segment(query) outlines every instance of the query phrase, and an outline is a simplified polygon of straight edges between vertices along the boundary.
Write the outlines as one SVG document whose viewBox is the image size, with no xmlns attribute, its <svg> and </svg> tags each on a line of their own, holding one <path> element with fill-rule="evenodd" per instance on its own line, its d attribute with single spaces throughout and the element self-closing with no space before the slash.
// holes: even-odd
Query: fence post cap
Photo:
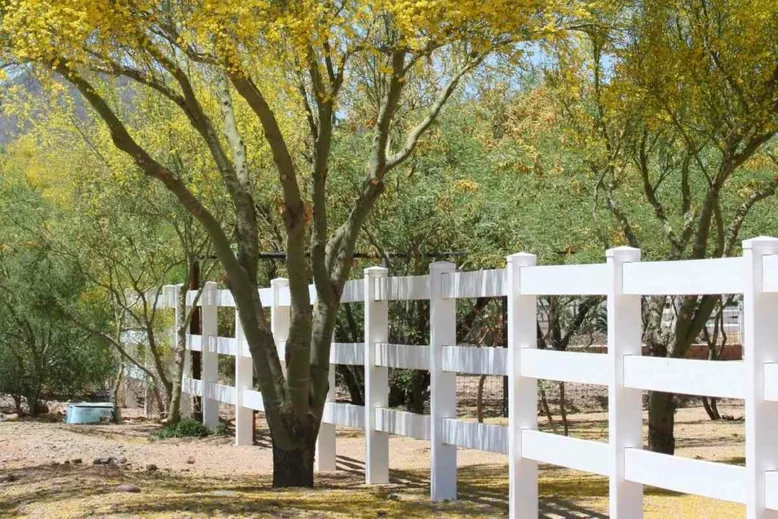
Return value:
<svg viewBox="0 0 778 519">
<path fill-rule="evenodd" d="M 387 267 L 373 266 L 372 267 L 368 267 L 364 269 L 364 274 L 368 276 L 375 277 L 380 277 L 385 276 L 389 273 Z"/>
<path fill-rule="evenodd" d="M 742 242 L 742 248 L 745 250 L 753 250 L 774 249 L 778 249 L 778 238 L 771 237 L 765 236 L 760 236 L 749 239 L 747 239 Z"/>
<path fill-rule="evenodd" d="M 271 285 L 271 287 L 283 287 L 288 286 L 289 282 L 290 281 L 286 278 L 275 278 L 270 281 Z"/>
<path fill-rule="evenodd" d="M 162 288 L 162 295 L 166 295 L 170 294 L 171 295 L 180 290 L 183 285 L 181 284 L 173 284 L 169 285 L 164 285 Z"/>
<path fill-rule="evenodd" d="M 436 262 L 430 263 L 429 267 L 430 271 L 447 272 L 456 270 L 456 265 L 454 263 L 445 261 L 440 261 Z"/>
<path fill-rule="evenodd" d="M 621 246 L 607 249 L 606 254 L 606 258 L 617 258 L 626 260 L 631 261 L 639 261 L 641 256 L 641 249 L 636 248 L 628 246 Z"/>
<path fill-rule="evenodd" d="M 537 261 L 537 256 L 534 254 L 524 252 L 520 252 L 509 255 L 506 259 L 509 264 L 516 264 L 522 266 L 534 266 Z"/>
</svg>

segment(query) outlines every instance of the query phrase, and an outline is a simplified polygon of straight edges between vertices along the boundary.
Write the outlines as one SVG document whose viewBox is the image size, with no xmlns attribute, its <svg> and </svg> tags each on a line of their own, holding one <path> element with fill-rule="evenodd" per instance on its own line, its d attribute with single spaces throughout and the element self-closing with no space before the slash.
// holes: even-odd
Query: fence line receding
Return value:
<svg viewBox="0 0 778 519">
<path fill-rule="evenodd" d="M 745 241 L 741 258 L 650 262 L 640 262 L 640 250 L 623 247 L 608 250 L 604 264 L 536 266 L 534 254 L 509 255 L 505 269 L 458 273 L 450 262 L 432 263 L 429 276 L 389 277 L 385 268 L 366 268 L 363 279 L 346 282 L 342 302 L 364 304 L 365 342 L 331 344 L 330 391 L 317 444 L 316 467 L 319 471 L 335 470 L 336 426 L 364 429 L 366 440 L 365 478 L 368 484 L 388 483 L 390 458 L 388 435 L 400 435 L 430 442 L 431 496 L 433 500 L 456 498 L 456 447 L 508 454 L 510 517 L 538 517 L 538 463 L 548 463 L 609 477 L 610 517 L 641 518 L 644 485 L 745 504 L 748 519 L 778 518 L 778 238 L 757 238 Z M 646 390 L 737 399 L 745 401 L 746 456 L 744 467 L 659 454 L 642 449 L 642 392 Z M 723 293 L 743 295 L 743 360 L 723 362 L 641 356 L 641 297 L 648 295 L 698 295 Z M 204 423 L 216 428 L 219 402 L 236 406 L 236 444 L 252 444 L 252 410 L 263 411 L 262 395 L 254 389 L 250 354 L 237 318 L 235 338 L 217 337 L 216 308 L 235 306 L 231 293 L 207 282 L 202 299 L 203 333 L 188 336 L 188 349 L 202 352 L 203 380 L 184 378 L 184 392 L 203 397 Z M 536 297 L 550 295 L 601 295 L 607 298 L 608 331 L 607 355 L 537 349 Z M 537 431 L 537 379 L 601 385 L 608 389 L 608 442 L 586 440 Z M 508 297 L 508 349 L 456 345 L 456 298 Z M 456 373 L 508 376 L 509 426 L 464 422 L 456 418 Z M 402 300 L 430 300 L 430 346 L 390 345 L 388 302 Z M 388 409 L 388 368 L 430 370 L 430 416 Z M 287 280 L 279 279 L 260 291 L 261 302 L 271 310 L 271 323 L 281 359 L 289 326 L 290 299 Z M 334 364 L 364 365 L 365 372 L 365 406 L 334 402 Z M 235 386 L 218 384 L 217 355 L 235 356 Z M 166 287 L 165 306 L 174 307 L 180 285 Z"/>
</svg>

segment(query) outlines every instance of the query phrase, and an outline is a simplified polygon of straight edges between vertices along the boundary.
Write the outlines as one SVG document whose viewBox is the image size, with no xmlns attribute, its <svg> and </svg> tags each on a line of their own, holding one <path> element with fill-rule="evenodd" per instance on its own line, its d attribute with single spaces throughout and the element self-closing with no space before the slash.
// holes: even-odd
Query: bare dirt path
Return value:
<svg viewBox="0 0 778 519">
<path fill-rule="evenodd" d="M 260 421 L 256 447 L 235 447 L 230 436 L 214 436 L 202 439 L 175 439 L 152 441 L 151 434 L 160 426 L 148 423 L 128 423 L 121 425 L 78 426 L 25 421 L 0 423 L 0 516 L 45 517 L 257 517 L 501 517 L 507 513 L 507 458 L 501 455 L 467 450 L 458 452 L 458 488 L 460 500 L 454 503 L 433 504 L 428 501 L 429 443 L 392 436 L 390 440 L 391 485 L 379 487 L 364 487 L 364 442 L 361 432 L 341 430 L 338 435 L 338 471 L 317 477 L 317 489 L 310 491 L 275 491 L 269 488 L 272 458 L 266 430 Z M 607 510 L 607 479 L 562 469 L 542 466 L 540 493 L 545 517 L 604 517 Z M 711 423 L 699 409 L 685 409 L 678 411 L 679 455 L 742 464 L 742 421 Z M 646 517 L 726 518 L 743 516 L 742 506 L 647 488 L 645 500 Z M 572 435 L 592 439 L 607 437 L 605 415 L 572 415 Z M 95 458 L 116 458 L 118 466 L 92 466 Z M 136 485 L 141 493 L 116 492 L 119 484 Z M 722 408 L 722 412 L 742 417 L 742 410 Z"/>
</svg>

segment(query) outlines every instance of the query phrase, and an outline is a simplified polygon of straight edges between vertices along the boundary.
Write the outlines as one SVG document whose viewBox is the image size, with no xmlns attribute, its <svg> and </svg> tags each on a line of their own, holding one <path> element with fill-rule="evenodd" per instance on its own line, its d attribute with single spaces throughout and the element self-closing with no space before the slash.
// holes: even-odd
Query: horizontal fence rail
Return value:
<svg viewBox="0 0 778 519">
<path fill-rule="evenodd" d="M 415 438 L 421 440 L 429 441 L 430 437 L 430 431 L 429 416 L 408 412 L 380 408 L 376 410 L 376 428 L 380 431 L 396 435 Z"/>
<path fill-rule="evenodd" d="M 644 390 L 671 392 L 679 394 L 740 399 L 744 398 L 746 393 L 745 367 L 743 363 L 738 361 L 722 362 L 713 362 L 702 360 L 661 358 L 636 356 L 629 356 L 624 359 L 625 387 Z"/>
<path fill-rule="evenodd" d="M 519 291 L 523 295 L 607 295 L 607 285 L 608 273 L 606 264 L 592 264 L 586 265 L 534 266 L 522 268 Z"/>
<path fill-rule="evenodd" d="M 523 377 L 589 384 L 608 385 L 609 378 L 607 356 L 593 353 L 568 352 L 549 350 L 525 349 L 520 352 L 521 366 L 520 373 Z"/>
<path fill-rule="evenodd" d="M 692 494 L 739 503 L 746 503 L 746 471 L 744 467 L 667 455 L 636 449 L 627 449 L 625 457 L 625 477 L 630 481 L 674 491 Z"/>
<path fill-rule="evenodd" d="M 628 263 L 624 265 L 624 293 L 636 295 L 685 295 L 730 294 L 743 293 L 743 288 L 745 283 L 742 258 L 725 258 L 718 259 Z"/>
<path fill-rule="evenodd" d="M 507 295 L 507 279 L 505 269 L 498 269 L 496 270 L 486 270 L 471 272 L 457 272 L 450 274 L 444 275 L 442 279 L 443 293 L 443 297 L 448 298 L 502 297 Z"/>
<path fill-rule="evenodd" d="M 335 425 L 366 431 L 366 483 L 386 483 L 389 479 L 389 434 L 430 442 L 431 494 L 435 500 L 456 498 L 456 448 L 465 448 L 507 454 L 510 474 L 510 517 L 538 517 L 537 463 L 546 463 L 609 477 L 611 517 L 641 518 L 644 485 L 745 504 L 748 519 L 775 517 L 778 506 L 778 372 L 778 238 L 757 238 L 744 242 L 742 257 L 683 261 L 640 262 L 640 250 L 621 247 L 607 251 L 605 264 L 537 266 L 533 255 L 521 253 L 508 257 L 508 268 L 457 273 L 451 263 L 434 263 L 428 276 L 389 277 L 385 268 L 366 268 L 364 278 L 345 283 L 340 301 L 364 304 L 365 337 L 362 343 L 332 343 L 330 350 L 330 385 L 334 386 L 334 364 L 365 366 L 365 406 L 335 402 L 332 390 L 325 405 L 317 451 L 317 470 L 335 470 Z M 746 448 L 745 467 L 642 451 L 642 395 L 643 390 L 745 400 Z M 743 361 L 718 361 L 641 356 L 641 296 L 698 296 L 710 294 L 736 294 L 742 296 Z M 190 290 L 186 303 L 202 306 L 203 332 L 187 336 L 187 349 L 203 354 L 203 380 L 191 379 L 191 359 L 186 360 L 183 392 L 204 398 L 204 422 L 213 423 L 214 403 L 236 405 L 236 443 L 251 443 L 247 431 L 251 424 L 240 413 L 265 410 L 261 393 L 255 390 L 250 355 L 238 318 L 234 337 L 217 337 L 216 328 L 217 307 L 236 307 L 231 293 L 209 282 L 200 296 Z M 608 353 L 537 350 L 537 295 L 603 296 L 608 315 Z M 609 392 L 608 441 L 603 443 L 537 431 L 537 380 L 549 380 L 606 386 Z M 508 376 L 510 416 L 509 427 L 458 420 L 456 416 L 456 374 Z M 456 298 L 504 298 L 508 301 L 508 343 L 506 348 L 456 345 Z M 430 345 L 389 344 L 389 301 L 429 300 L 430 304 Z M 428 370 L 430 374 L 430 415 L 423 415 L 388 408 L 388 369 Z M 278 279 L 259 291 L 261 303 L 270 309 L 273 332 L 281 360 L 288 335 L 290 298 L 287 280 Z M 220 385 L 215 367 L 218 354 L 236 357 L 236 386 Z M 181 286 L 165 287 L 164 306 L 175 308 Z M 317 299 L 313 285 L 309 291 L 311 304 Z"/>
<path fill-rule="evenodd" d="M 494 347 L 452 346 L 444 346 L 442 349 L 442 370 L 450 372 L 483 375 L 508 375 L 507 362 L 507 352 L 506 348 Z"/>
<path fill-rule="evenodd" d="M 500 453 L 501 454 L 508 454 L 508 429 L 504 426 L 462 421 L 454 419 L 443 419 L 443 441 L 448 444 L 477 450 Z"/>
<path fill-rule="evenodd" d="M 380 301 L 411 300 L 426 300 L 430 299 L 429 276 L 407 276 L 403 277 L 391 277 L 393 278 L 382 277 L 375 280 L 376 284 L 375 300 Z"/>
<path fill-rule="evenodd" d="M 429 346 L 402 345 L 398 344 L 377 343 L 375 346 L 375 365 L 395 368 L 425 370 L 429 369 Z"/>
<path fill-rule="evenodd" d="M 568 437 L 555 434 L 541 432 L 536 430 L 525 430 L 521 432 L 522 450 L 522 457 L 532 460 L 605 476 L 610 476 L 610 455 L 607 443 L 599 442 Z"/>
</svg>

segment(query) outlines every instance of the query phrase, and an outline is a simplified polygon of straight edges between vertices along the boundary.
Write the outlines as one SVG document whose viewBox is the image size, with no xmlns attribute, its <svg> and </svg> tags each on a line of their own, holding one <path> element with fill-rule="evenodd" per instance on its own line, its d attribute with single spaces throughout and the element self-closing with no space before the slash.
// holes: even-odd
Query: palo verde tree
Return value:
<svg viewBox="0 0 778 519">
<path fill-rule="evenodd" d="M 274 486 L 312 486 L 314 449 L 328 388 L 329 349 L 342 289 L 351 272 L 354 248 L 360 232 L 384 186 L 387 175 L 406 161 L 434 122 L 462 78 L 496 52 L 518 53 L 518 44 L 551 33 L 557 14 L 552 3 L 533 0 L 482 2 L 347 0 L 333 2 L 253 0 L 223 3 L 76 1 L 66 4 L 52 0 L 21 0 L 3 2 L 2 36 L 7 60 L 58 75 L 74 86 L 109 128 L 114 145 L 128 156 L 143 173 L 162 182 L 197 219 L 208 234 L 232 291 L 254 363 L 271 433 L 274 456 Z M 181 110 L 197 133 L 230 198 L 234 211 L 234 233 L 219 220 L 192 186 L 175 173 L 164 154 L 152 154 L 141 136 L 126 121 L 121 99 L 101 87 L 102 78 L 114 76 L 131 81 Z M 286 264 L 291 295 L 291 330 L 286 344 L 285 374 L 258 296 L 257 281 L 259 242 L 255 191 L 271 188 L 255 184 L 247 157 L 260 145 L 272 156 L 285 232 Z M 365 177 L 344 221 L 329 220 L 328 170 L 333 135 L 348 106 L 342 95 L 364 82 L 380 85 L 369 124 L 360 130 L 373 134 L 370 152 L 363 158 Z M 420 108 L 397 122 L 407 84 L 416 80 L 427 82 L 429 94 Z M 246 110 L 261 127 L 265 143 L 246 140 L 239 115 Z M 369 74 L 351 74 L 350 65 L 357 56 L 373 64 Z M 312 277 L 318 300 L 311 308 L 307 287 Z M 213 92 L 218 103 L 209 103 L 204 91 Z"/>
<path fill-rule="evenodd" d="M 8 160 L 13 161 L 26 177 L 41 186 L 41 194 L 59 217 L 55 219 L 42 216 L 18 223 L 78 272 L 90 293 L 89 304 L 61 305 L 58 309 L 61 318 L 109 345 L 121 360 L 117 385 L 126 366 L 145 374 L 159 411 L 175 423 L 179 418 L 181 382 L 185 348 L 183 333 L 177 334 L 173 345 L 163 338 L 164 312 L 160 310 L 162 286 L 180 277 L 190 266 L 189 258 L 208 254 L 208 240 L 191 215 L 157 182 L 139 173 L 111 143 L 109 133 L 102 122 L 71 108 L 74 100 L 57 90 L 50 95 L 12 86 L 6 89 L 4 113 L 26 121 L 24 132 L 7 150 Z M 171 149 L 170 137 L 180 125 L 159 123 L 172 120 L 169 115 L 136 92 L 124 90 L 144 117 L 137 124 L 159 148 Z M 187 136 L 179 133 L 175 155 L 180 175 L 208 175 L 209 171 L 199 171 L 191 155 L 199 150 L 187 149 Z M 203 192 L 214 208 L 223 206 L 217 189 Z M 23 77 L 14 79 L 13 84 L 27 85 Z M 191 307 L 181 324 L 186 325 L 193 311 Z"/>
<path fill-rule="evenodd" d="M 558 103 L 568 122 L 566 135 L 580 152 L 581 168 L 589 172 L 596 189 L 595 203 L 607 213 L 619 234 L 608 233 L 611 223 L 602 225 L 602 242 L 605 247 L 621 244 L 642 248 L 648 259 L 697 259 L 736 255 L 744 223 L 756 204 L 775 195 L 778 177 L 770 152 L 778 127 L 778 60 L 776 56 L 778 15 L 772 7 L 758 2 L 690 1 L 663 1 L 637 2 L 604 14 L 595 22 L 583 25 L 578 38 L 567 40 L 559 47 L 559 67 L 548 75 L 549 83 L 558 91 Z M 720 299 L 720 295 L 648 298 L 644 306 L 645 341 L 652 356 L 682 358 L 700 336 Z M 649 447 L 656 452 L 674 453 L 674 428 L 675 396 L 653 391 L 649 399 Z M 668 308 L 676 318 L 669 322 L 662 318 Z"/>
</svg>

